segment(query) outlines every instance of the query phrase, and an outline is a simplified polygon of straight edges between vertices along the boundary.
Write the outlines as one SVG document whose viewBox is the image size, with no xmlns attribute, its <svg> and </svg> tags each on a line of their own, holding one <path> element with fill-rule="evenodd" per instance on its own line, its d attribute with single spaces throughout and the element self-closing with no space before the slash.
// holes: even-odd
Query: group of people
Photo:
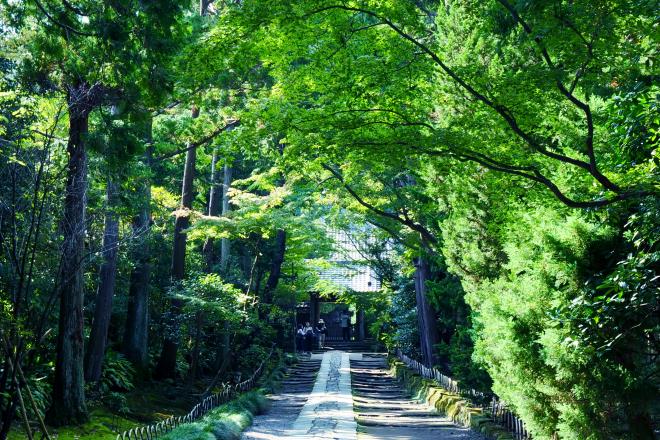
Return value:
<svg viewBox="0 0 660 440">
<path fill-rule="evenodd" d="M 304 353 L 310 353 L 315 348 L 323 349 L 325 346 L 326 337 L 328 330 L 323 319 L 320 319 L 315 327 L 306 322 L 305 325 L 299 324 L 296 331 L 296 351 Z M 343 312 L 338 320 L 341 326 L 342 332 L 342 339 L 345 341 L 350 341 L 350 317 L 349 312 Z"/>
<path fill-rule="evenodd" d="M 296 335 L 296 348 L 298 352 L 310 353 L 314 347 L 324 348 L 327 332 L 327 328 L 322 318 L 320 319 L 315 327 L 312 327 L 308 321 L 304 326 L 299 323 Z"/>
</svg>

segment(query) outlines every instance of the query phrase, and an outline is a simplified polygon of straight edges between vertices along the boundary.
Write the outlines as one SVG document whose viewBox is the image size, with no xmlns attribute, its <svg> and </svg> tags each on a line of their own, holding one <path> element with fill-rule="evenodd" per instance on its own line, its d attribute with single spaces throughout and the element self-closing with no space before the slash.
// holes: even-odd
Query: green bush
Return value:
<svg viewBox="0 0 660 440">
<path fill-rule="evenodd" d="M 207 415 L 197 422 L 180 426 L 162 438 L 166 440 L 236 440 L 240 438 L 242 431 L 252 424 L 253 416 L 264 412 L 269 404 L 262 392 L 253 391 L 244 394 L 233 400 L 211 411 Z"/>
</svg>

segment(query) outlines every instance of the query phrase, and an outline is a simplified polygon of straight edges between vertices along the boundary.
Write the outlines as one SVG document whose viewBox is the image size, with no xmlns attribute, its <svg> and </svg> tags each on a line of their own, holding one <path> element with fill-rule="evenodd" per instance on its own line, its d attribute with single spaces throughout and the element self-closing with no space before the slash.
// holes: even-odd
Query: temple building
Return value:
<svg viewBox="0 0 660 440">
<path fill-rule="evenodd" d="M 328 329 L 327 339 L 331 341 L 342 340 L 342 315 L 347 313 L 350 317 L 350 336 L 351 340 L 361 341 L 368 337 L 364 310 L 357 309 L 353 306 L 340 301 L 341 294 L 347 291 L 357 294 L 367 294 L 379 291 L 381 287 L 381 283 L 375 271 L 365 262 L 365 258 L 360 250 L 363 244 L 354 236 L 344 231 L 334 230 L 328 233 L 335 243 L 335 251 L 328 260 L 331 266 L 325 269 L 320 269 L 318 275 L 320 280 L 327 282 L 336 289 L 336 293 L 329 293 L 309 292 L 309 300 L 297 306 L 297 323 L 303 323 L 307 321 L 315 324 L 322 318 Z"/>
</svg>

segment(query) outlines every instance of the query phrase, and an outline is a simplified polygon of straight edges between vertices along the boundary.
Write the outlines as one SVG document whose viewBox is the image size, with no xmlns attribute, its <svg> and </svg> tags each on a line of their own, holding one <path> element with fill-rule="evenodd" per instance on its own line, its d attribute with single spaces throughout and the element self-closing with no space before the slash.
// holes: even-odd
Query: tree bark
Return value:
<svg viewBox="0 0 660 440">
<path fill-rule="evenodd" d="M 223 195 L 223 190 L 221 186 L 217 184 L 217 150 L 214 149 L 212 158 L 211 169 L 211 185 L 209 197 L 208 212 L 208 216 L 217 216 L 221 207 Z M 203 248 L 203 252 L 207 267 L 207 272 L 211 272 L 213 267 L 216 263 L 217 257 L 214 245 L 214 239 L 209 237 L 205 242 Z"/>
<path fill-rule="evenodd" d="M 189 227 L 189 213 L 192 207 L 193 195 L 193 189 L 196 155 L 196 147 L 187 150 L 182 187 L 181 207 L 175 221 L 174 240 L 171 270 L 171 277 L 173 282 L 182 280 L 185 275 L 185 262 L 187 235 L 184 231 Z M 176 374 L 176 360 L 178 349 L 178 343 L 176 335 L 178 328 L 177 319 L 182 307 L 182 301 L 174 298 L 171 302 L 170 321 L 172 332 L 165 337 L 160 357 L 154 373 L 155 379 L 173 378 Z M 192 117 L 196 118 L 200 114 L 196 106 L 192 108 Z"/>
<path fill-rule="evenodd" d="M 103 261 L 100 268 L 98 286 L 95 305 L 95 311 L 86 355 L 85 372 L 85 381 L 90 382 L 97 382 L 101 376 L 107 340 L 107 336 L 112 312 L 112 305 L 114 293 L 116 276 L 119 235 L 119 220 L 117 215 L 114 211 L 116 202 L 118 187 L 112 180 L 108 179 L 106 191 L 107 195 L 107 205 L 106 209 L 102 250 Z"/>
<path fill-rule="evenodd" d="M 201 345 L 203 333 L 204 317 L 204 311 L 198 311 L 195 315 L 195 333 L 193 350 L 191 358 L 190 370 L 189 375 L 189 381 L 192 386 L 195 380 L 199 377 L 199 362 L 201 350 Z"/>
<path fill-rule="evenodd" d="M 67 149 L 69 155 L 63 219 L 61 225 L 63 237 L 59 292 L 60 306 L 55 373 L 51 408 L 48 413 L 48 419 L 53 426 L 80 423 L 89 419 L 85 401 L 83 373 L 83 302 L 84 288 L 83 269 L 85 230 L 85 215 L 87 199 L 87 156 L 84 141 L 88 131 L 89 108 L 83 108 L 79 101 L 83 98 L 69 95 L 69 137 Z M 75 95 L 84 93 L 83 87 L 76 87 Z"/>
<path fill-rule="evenodd" d="M 434 353 L 434 346 L 438 342 L 435 316 L 426 296 L 426 282 L 429 278 L 429 269 L 427 260 L 424 256 L 420 256 L 414 261 L 415 269 L 415 286 L 417 310 L 418 322 L 420 337 L 420 347 L 423 358 L 423 363 L 430 367 L 434 365 L 436 361 Z"/>
<path fill-rule="evenodd" d="M 218 340 L 217 346 L 215 363 L 218 370 L 216 380 L 220 376 L 229 365 L 231 356 L 230 347 L 230 332 L 228 323 L 224 322 L 221 329 L 216 332 Z M 229 164 L 225 164 L 223 168 L 222 200 L 221 213 L 222 216 L 228 216 L 230 209 L 230 198 L 228 192 L 232 181 L 233 169 Z M 221 239 L 220 260 L 220 268 L 225 271 L 230 255 L 230 240 L 226 238 Z"/>
<path fill-rule="evenodd" d="M 230 208 L 230 198 L 228 193 L 232 180 L 233 169 L 230 165 L 226 164 L 224 166 L 224 171 L 222 191 L 222 209 L 221 213 L 223 217 L 228 215 Z M 230 240 L 224 237 L 221 241 L 221 248 L 220 263 L 222 270 L 226 269 L 227 264 L 230 254 Z"/>
<path fill-rule="evenodd" d="M 148 327 L 149 311 L 148 307 L 151 266 L 149 260 L 149 250 L 148 237 L 150 226 L 148 207 L 145 207 L 142 213 L 133 220 L 133 234 L 142 234 L 146 237 L 141 237 L 132 254 L 135 265 L 130 276 L 129 294 L 126 326 L 123 341 L 123 352 L 127 359 L 133 363 L 140 370 L 146 369 L 148 364 Z M 147 188 L 147 206 L 150 192 Z"/>
<path fill-rule="evenodd" d="M 285 258 L 286 246 L 286 231 L 282 229 L 278 229 L 276 233 L 275 242 L 275 248 L 271 264 L 271 268 L 269 276 L 267 280 L 264 292 L 264 303 L 271 304 L 273 299 L 273 294 L 279 282 L 281 274 L 281 269 Z"/>
<path fill-rule="evenodd" d="M 219 323 L 215 330 L 217 340 L 215 362 L 215 367 L 218 371 L 224 366 L 229 365 L 230 355 L 230 332 L 228 323 L 226 321 L 223 323 Z"/>
<path fill-rule="evenodd" d="M 124 355 L 140 372 L 144 373 L 148 366 L 148 330 L 149 310 L 148 306 L 151 268 L 149 254 L 149 247 L 151 220 L 150 204 L 151 200 L 151 182 L 147 179 L 142 186 L 142 206 L 140 212 L 134 217 L 132 226 L 134 235 L 137 239 L 133 246 L 132 259 L 135 264 L 130 276 L 128 307 L 126 324 L 122 347 Z M 147 133 L 146 140 L 147 144 L 146 159 L 147 167 L 151 167 L 152 146 L 151 121 L 148 121 L 146 129 Z"/>
</svg>

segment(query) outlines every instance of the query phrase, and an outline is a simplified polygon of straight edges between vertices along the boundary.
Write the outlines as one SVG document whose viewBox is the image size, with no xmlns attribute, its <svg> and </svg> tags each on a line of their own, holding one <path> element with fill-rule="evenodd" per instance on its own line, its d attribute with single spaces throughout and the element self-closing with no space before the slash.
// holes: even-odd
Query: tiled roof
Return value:
<svg viewBox="0 0 660 440">
<path fill-rule="evenodd" d="M 340 287 L 358 292 L 372 292 L 380 290 L 381 284 L 375 272 L 371 267 L 364 263 L 364 258 L 359 249 L 360 243 L 356 242 L 355 238 L 350 236 L 344 231 L 333 230 L 328 233 L 335 242 L 336 252 L 331 256 L 330 261 L 334 267 L 321 270 L 318 276 L 323 280 L 330 281 Z"/>
</svg>

